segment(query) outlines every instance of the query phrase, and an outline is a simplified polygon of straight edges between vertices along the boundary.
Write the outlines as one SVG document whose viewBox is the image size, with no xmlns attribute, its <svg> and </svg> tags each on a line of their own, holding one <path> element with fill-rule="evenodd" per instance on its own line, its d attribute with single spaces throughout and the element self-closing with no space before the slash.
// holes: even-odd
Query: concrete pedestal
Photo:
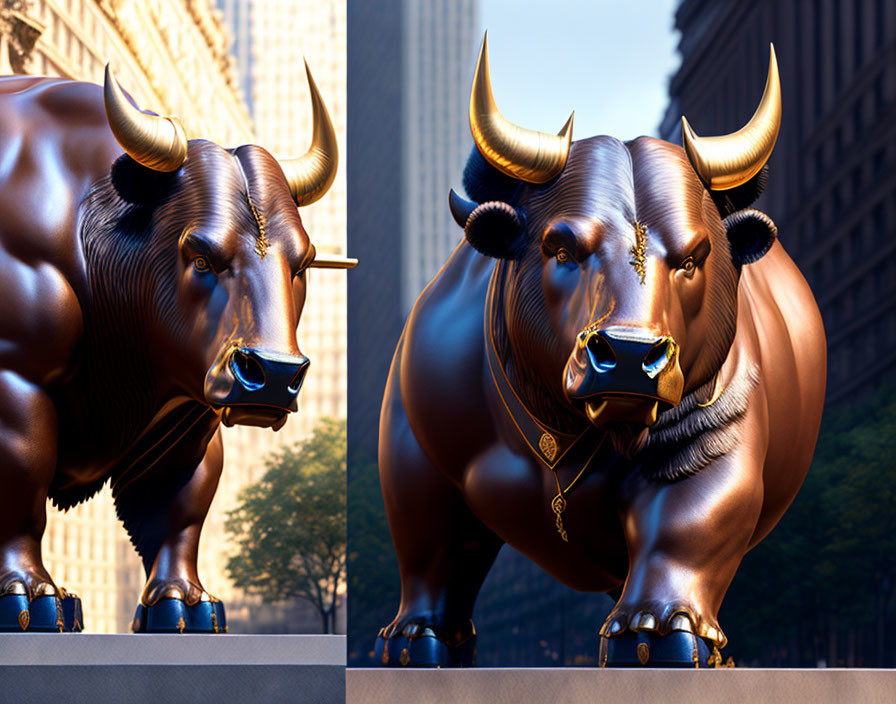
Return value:
<svg viewBox="0 0 896 704">
<path fill-rule="evenodd" d="M 891 704 L 896 696 L 896 670 L 827 669 L 823 670 L 748 669 L 694 670 L 550 668 L 546 669 L 482 669 L 463 670 L 347 669 L 346 674 L 346 700 L 348 704 L 394 704 L 399 701 L 426 704 L 461 702 L 468 704 L 518 704 L 522 702 L 554 702 L 566 704 L 609 702 L 628 704 L 683 702 L 690 704 L 742 704 L 746 702 L 809 704 L 860 702 L 864 704 Z"/>
<path fill-rule="evenodd" d="M 345 701 L 345 636 L 302 635 L 144 635 L 24 634 L 0 634 L 0 702 L 31 702 L 76 704 L 194 702 L 237 703 L 306 701 L 339 704 Z"/>
</svg>

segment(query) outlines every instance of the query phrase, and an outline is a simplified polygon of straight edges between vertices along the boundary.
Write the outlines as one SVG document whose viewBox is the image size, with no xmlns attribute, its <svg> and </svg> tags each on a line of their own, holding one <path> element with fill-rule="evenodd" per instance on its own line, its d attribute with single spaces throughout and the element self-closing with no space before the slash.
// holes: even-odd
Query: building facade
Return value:
<svg viewBox="0 0 896 704">
<path fill-rule="evenodd" d="M 298 157 L 307 151 L 312 135 L 311 106 L 303 60 L 307 61 L 334 123 L 340 150 L 340 163 L 335 182 L 322 200 L 300 210 L 303 226 L 319 252 L 346 253 L 346 0 L 217 0 L 225 22 L 234 38 L 240 86 L 250 104 L 255 140 L 278 158 Z M 298 330 L 299 349 L 312 361 L 299 398 L 299 409 L 278 432 L 254 427 L 232 427 L 224 431 L 225 465 L 219 487 L 204 528 L 200 563 L 201 575 L 215 575 L 217 583 L 205 585 L 226 603 L 232 632 L 314 632 L 321 628 L 315 611 L 302 602 L 270 606 L 234 587 L 226 575 L 226 563 L 234 548 L 225 531 L 226 513 L 237 505 L 240 491 L 263 476 L 265 459 L 282 446 L 308 439 L 321 417 L 345 418 L 347 413 L 346 368 L 347 293 L 345 271 L 318 269 L 308 271 L 307 295 Z M 337 610 L 336 632 L 344 632 L 344 610 Z"/>
<path fill-rule="evenodd" d="M 767 71 L 769 41 L 774 42 L 783 92 L 783 123 L 770 164 L 770 185 L 757 205 L 777 222 L 780 240 L 808 280 L 822 312 L 828 343 L 827 404 L 841 404 L 866 398 L 882 381 L 896 379 L 896 262 L 892 255 L 896 242 L 896 8 L 885 0 L 728 1 L 684 0 L 676 12 L 675 25 L 681 32 L 682 65 L 670 81 L 670 103 L 659 130 L 662 138 L 680 143 L 680 116 L 685 114 L 699 135 L 724 134 L 738 129 L 748 120 L 759 101 Z"/>
</svg>

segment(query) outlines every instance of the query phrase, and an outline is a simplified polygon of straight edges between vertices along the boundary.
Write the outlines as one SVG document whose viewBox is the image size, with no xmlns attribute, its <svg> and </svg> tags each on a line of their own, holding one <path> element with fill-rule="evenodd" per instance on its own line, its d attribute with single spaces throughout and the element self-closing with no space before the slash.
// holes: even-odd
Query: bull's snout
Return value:
<svg viewBox="0 0 896 704">
<path fill-rule="evenodd" d="M 206 379 L 206 397 L 216 406 L 224 407 L 222 418 L 225 425 L 243 424 L 273 427 L 277 429 L 283 425 L 287 414 L 298 410 L 297 397 L 302 385 L 310 362 L 305 356 L 279 353 L 242 346 L 233 346 L 227 352 L 221 364 L 214 365 Z"/>
<path fill-rule="evenodd" d="M 248 348 L 235 348 L 231 357 L 231 368 L 235 378 L 246 396 L 255 394 L 257 398 L 263 401 L 268 398 L 276 404 L 279 396 L 288 401 L 289 410 L 296 410 L 296 398 L 304 380 L 310 361 L 305 356 L 280 355 Z"/>
<path fill-rule="evenodd" d="M 581 335 L 591 368 L 598 374 L 605 374 L 613 371 L 618 365 L 617 349 L 622 355 L 622 364 L 634 370 L 639 360 L 641 369 L 650 379 L 658 376 L 675 357 L 677 346 L 671 337 L 654 337 L 632 340 L 617 336 L 607 331 L 598 331 Z"/>
<path fill-rule="evenodd" d="M 647 418 L 648 424 L 654 420 L 659 406 L 666 408 L 677 405 L 681 398 L 684 383 L 679 361 L 679 347 L 671 336 L 658 336 L 646 330 L 633 327 L 614 326 L 604 329 L 587 328 L 578 335 L 576 349 L 571 356 L 567 367 L 566 394 L 572 401 L 584 401 L 589 416 L 594 423 L 610 404 L 616 410 L 606 414 L 606 421 L 620 421 Z"/>
</svg>

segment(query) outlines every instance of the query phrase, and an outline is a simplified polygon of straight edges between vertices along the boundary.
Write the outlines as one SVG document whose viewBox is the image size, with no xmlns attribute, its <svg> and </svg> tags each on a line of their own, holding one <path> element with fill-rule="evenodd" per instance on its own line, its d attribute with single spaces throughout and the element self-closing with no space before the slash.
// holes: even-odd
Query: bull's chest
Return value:
<svg viewBox="0 0 896 704">
<path fill-rule="evenodd" d="M 74 499 L 82 492 L 88 495 L 94 490 L 92 485 L 110 480 L 114 495 L 149 476 L 164 482 L 166 473 L 175 472 L 194 467 L 202 458 L 207 444 L 217 425 L 217 416 L 205 406 L 192 402 L 180 402 L 164 407 L 129 441 L 123 444 L 103 423 L 88 424 L 77 438 L 70 432 L 61 433 L 55 492 L 71 492 Z"/>
<path fill-rule="evenodd" d="M 544 569 L 569 585 L 582 590 L 602 591 L 612 589 L 625 575 L 627 555 L 617 508 L 619 477 L 616 457 L 600 444 L 600 435 L 595 433 L 555 466 L 553 471 L 536 457 L 515 428 L 509 428 L 515 433 L 501 433 L 500 439 L 473 459 L 466 468 L 462 488 L 467 504 L 482 522 L 506 542 L 535 561 Z M 564 498 L 559 499 L 558 483 Z"/>
</svg>

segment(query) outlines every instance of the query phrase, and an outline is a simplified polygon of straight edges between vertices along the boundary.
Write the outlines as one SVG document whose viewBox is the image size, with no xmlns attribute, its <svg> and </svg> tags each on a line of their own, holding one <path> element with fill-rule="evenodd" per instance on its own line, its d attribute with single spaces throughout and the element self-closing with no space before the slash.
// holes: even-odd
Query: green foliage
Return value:
<svg viewBox="0 0 896 704">
<path fill-rule="evenodd" d="M 854 647 L 854 664 L 861 658 L 865 665 L 893 665 L 893 648 L 884 641 L 885 631 L 892 630 L 893 610 L 890 606 L 896 578 L 896 397 L 893 387 L 882 390 L 858 409 L 827 410 L 811 468 L 798 496 L 773 533 L 746 557 L 725 600 L 720 620 L 730 639 L 734 657 L 766 664 L 812 665 L 823 659 L 830 665 L 851 664 L 843 648 Z M 863 659 L 854 646 L 845 646 L 845 641 L 867 643 Z M 772 651 L 780 662 L 770 662 Z"/>
<path fill-rule="evenodd" d="M 266 462 L 267 469 L 261 480 L 241 491 L 237 508 L 227 514 L 226 529 L 234 538 L 240 549 L 228 562 L 227 571 L 235 585 L 269 602 L 298 597 L 312 602 L 320 613 L 324 632 L 332 632 L 334 612 L 345 583 L 346 555 L 346 422 L 323 418 L 310 439 L 293 447 L 285 448 Z"/>
</svg>

